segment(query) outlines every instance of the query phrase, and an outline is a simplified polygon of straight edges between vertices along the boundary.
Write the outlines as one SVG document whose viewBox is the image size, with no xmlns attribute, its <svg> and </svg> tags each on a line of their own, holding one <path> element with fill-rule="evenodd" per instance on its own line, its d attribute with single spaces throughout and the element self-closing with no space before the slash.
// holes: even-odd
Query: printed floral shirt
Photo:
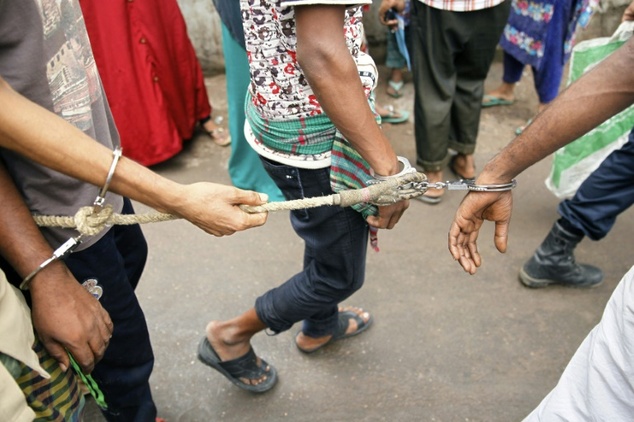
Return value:
<svg viewBox="0 0 634 422">
<path fill-rule="evenodd" d="M 430 7 L 444 10 L 462 12 L 480 10 L 496 6 L 504 2 L 506 0 L 418 0 Z"/>
<path fill-rule="evenodd" d="M 365 90 L 368 97 L 377 80 L 376 66 L 368 66 L 368 56 L 360 50 L 363 37 L 362 14 L 362 4 L 371 4 L 371 0 L 321 0 L 240 0 L 247 53 L 250 68 L 251 80 L 249 91 L 254 105 L 261 116 L 266 119 L 275 120 L 294 119 L 322 114 L 323 110 L 306 79 L 296 58 L 297 41 L 294 14 L 294 6 L 317 4 L 339 4 L 350 6 L 346 9 L 345 24 L 343 29 L 349 51 L 360 69 L 360 76 Z"/>
<path fill-rule="evenodd" d="M 566 0 L 571 4 L 567 6 L 572 8 L 569 21 L 562 21 L 562 17 L 555 16 L 554 12 L 556 3 L 564 0 L 513 0 L 510 15 L 500 41 L 500 45 L 506 53 L 511 55 L 521 62 L 539 69 L 545 53 L 546 41 L 549 29 L 557 25 L 561 25 L 565 28 L 564 53 L 563 62 L 567 61 L 574 44 L 577 27 L 586 27 L 599 2 L 598 0 Z"/>
</svg>

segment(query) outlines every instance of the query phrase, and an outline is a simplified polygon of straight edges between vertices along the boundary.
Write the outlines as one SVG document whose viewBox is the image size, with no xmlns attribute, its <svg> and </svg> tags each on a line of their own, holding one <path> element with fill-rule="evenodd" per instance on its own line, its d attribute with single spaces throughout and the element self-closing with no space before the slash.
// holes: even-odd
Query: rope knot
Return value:
<svg viewBox="0 0 634 422">
<path fill-rule="evenodd" d="M 114 212 L 111 205 L 107 205 L 95 214 L 93 205 L 80 208 L 74 217 L 75 228 L 82 234 L 91 236 L 99 233 L 108 226 L 112 225 L 111 220 Z"/>
</svg>

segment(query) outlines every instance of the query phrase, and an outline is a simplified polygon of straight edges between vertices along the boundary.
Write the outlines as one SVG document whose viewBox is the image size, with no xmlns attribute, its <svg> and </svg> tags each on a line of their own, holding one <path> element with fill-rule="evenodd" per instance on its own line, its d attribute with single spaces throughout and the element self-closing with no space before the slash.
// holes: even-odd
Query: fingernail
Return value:
<svg viewBox="0 0 634 422">
<path fill-rule="evenodd" d="M 267 194 L 263 193 L 259 193 L 259 198 L 260 196 L 261 201 L 266 202 L 268 202 L 269 196 Z"/>
<path fill-rule="evenodd" d="M 61 370 L 64 372 L 66 372 L 68 368 L 67 367 L 66 365 L 60 363 L 59 365 Z"/>
</svg>

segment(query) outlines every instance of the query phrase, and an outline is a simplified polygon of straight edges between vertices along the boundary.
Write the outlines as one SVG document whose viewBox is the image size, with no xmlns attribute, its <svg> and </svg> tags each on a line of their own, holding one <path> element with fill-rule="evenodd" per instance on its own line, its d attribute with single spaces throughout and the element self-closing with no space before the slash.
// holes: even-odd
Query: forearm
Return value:
<svg viewBox="0 0 634 422">
<path fill-rule="evenodd" d="M 41 164 L 97 186 L 103 186 L 113 158 L 111 151 L 56 115 L 30 101 L 14 91 L 5 81 L 0 79 L 0 146 L 12 150 Z M 169 204 L 178 204 L 178 184 L 161 177 L 135 162 L 122 156 L 110 185 L 110 190 L 131 198 L 157 209 L 166 210 Z M 160 190 L 161 198 L 152 193 Z"/>
<path fill-rule="evenodd" d="M 567 88 L 515 139 L 487 164 L 481 176 L 478 180 L 482 183 L 507 181 L 515 177 L 528 167 L 544 158 L 558 149 L 583 135 L 609 118 L 634 103 L 634 73 L 630 71 L 634 65 L 634 40 L 630 40 L 607 59 Z"/>
<path fill-rule="evenodd" d="M 0 208 L 0 253 L 18 274 L 23 279 L 43 262 L 52 256 L 52 249 L 41 233 L 1 160 L 0 161 L 0 195 L 3 204 Z M 50 265 L 33 279 L 34 287 L 45 273 L 67 273 L 64 264 L 56 263 Z"/>
<path fill-rule="evenodd" d="M 308 81 L 320 104 L 333 123 L 361 156 L 367 161 L 375 172 L 382 175 L 390 175 L 398 172 L 399 166 L 393 149 L 377 123 L 370 108 L 361 83 L 356 65 L 349 53 L 343 35 L 343 7 L 323 6 L 319 7 L 305 6 L 296 8 L 298 45 L 297 50 L 297 58 Z"/>
</svg>

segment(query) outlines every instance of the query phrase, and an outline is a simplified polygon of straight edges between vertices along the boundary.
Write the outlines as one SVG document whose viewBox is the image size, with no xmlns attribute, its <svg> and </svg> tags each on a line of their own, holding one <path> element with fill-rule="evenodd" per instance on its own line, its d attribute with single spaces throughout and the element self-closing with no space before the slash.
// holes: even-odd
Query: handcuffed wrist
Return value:
<svg viewBox="0 0 634 422">
<path fill-rule="evenodd" d="M 397 174 L 386 176 L 380 175 L 372 171 L 373 178 L 377 181 L 383 181 L 396 178 L 416 171 L 416 169 L 411 166 L 410 162 L 406 158 L 401 156 L 397 156 L 397 159 L 402 166 L 402 168 Z"/>
</svg>

